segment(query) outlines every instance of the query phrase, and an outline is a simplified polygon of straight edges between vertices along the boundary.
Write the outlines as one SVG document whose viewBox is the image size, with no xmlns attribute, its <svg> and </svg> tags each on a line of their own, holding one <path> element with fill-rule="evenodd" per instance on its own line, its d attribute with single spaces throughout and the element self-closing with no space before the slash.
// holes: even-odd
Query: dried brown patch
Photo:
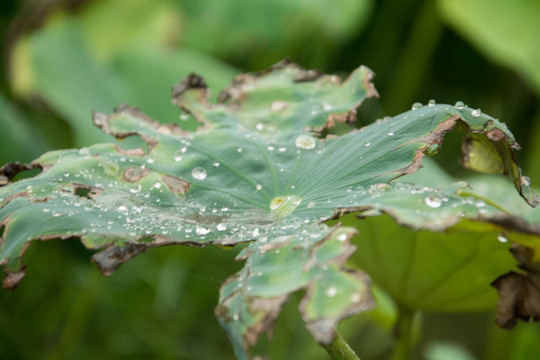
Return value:
<svg viewBox="0 0 540 360">
<path fill-rule="evenodd" d="M 92 260 L 98 267 L 101 273 L 106 276 L 109 276 L 124 263 L 142 253 L 146 250 L 148 246 L 144 244 L 131 243 L 121 247 L 112 246 L 92 256 Z"/>
<path fill-rule="evenodd" d="M 540 264 L 532 262 L 533 252 L 531 249 L 518 244 L 512 244 L 511 251 L 519 263 L 519 267 L 527 272 L 519 273 L 512 271 L 496 279 L 491 285 L 497 289 L 499 296 L 497 307 L 497 315 L 496 322 L 501 328 L 508 329 L 512 329 L 516 324 L 518 319 L 540 322 Z"/>
<path fill-rule="evenodd" d="M 162 181 L 167 185 L 171 192 L 172 192 L 176 194 L 184 194 L 189 190 L 190 186 L 190 182 L 180 178 L 168 175 L 165 175 L 161 177 Z"/>
<path fill-rule="evenodd" d="M 151 173 L 151 170 L 146 168 L 136 167 L 132 167 L 127 169 L 123 172 L 123 178 L 127 181 L 132 183 L 136 182 L 140 180 L 146 176 Z"/>
<path fill-rule="evenodd" d="M 18 285 L 22 279 L 25 275 L 25 268 L 23 267 L 22 269 L 14 272 L 11 272 L 6 269 L 4 270 L 6 275 L 6 276 L 3 281 L 2 288 L 5 290 L 14 290 Z"/>
</svg>

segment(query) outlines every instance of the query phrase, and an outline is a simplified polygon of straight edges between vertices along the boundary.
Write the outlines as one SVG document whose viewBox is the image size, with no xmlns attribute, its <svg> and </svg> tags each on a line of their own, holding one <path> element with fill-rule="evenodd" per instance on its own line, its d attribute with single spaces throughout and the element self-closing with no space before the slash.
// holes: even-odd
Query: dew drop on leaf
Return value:
<svg viewBox="0 0 540 360">
<path fill-rule="evenodd" d="M 199 235 L 205 235 L 211 232 L 211 230 L 203 227 L 197 226 L 196 229 L 196 234 Z"/>
<path fill-rule="evenodd" d="M 520 181 L 521 185 L 525 186 L 529 186 L 530 184 L 530 178 L 526 176 L 522 176 L 521 178 L 520 176 Z"/>
<path fill-rule="evenodd" d="M 499 242 L 504 243 L 508 242 L 508 239 L 504 236 L 501 234 L 500 233 L 497 237 L 497 239 Z"/>
<path fill-rule="evenodd" d="M 422 103 L 418 102 L 416 102 L 412 105 L 411 109 L 414 110 L 420 109 L 423 106 Z"/>
<path fill-rule="evenodd" d="M 298 148 L 307 149 L 311 149 L 315 148 L 316 144 L 316 141 L 312 137 L 308 135 L 304 134 L 300 135 L 296 138 L 295 143 Z"/>
<path fill-rule="evenodd" d="M 220 162 L 219 161 L 215 161 L 211 164 L 215 167 L 219 167 L 220 166 Z"/>
<path fill-rule="evenodd" d="M 481 113 L 481 110 L 480 109 L 476 109 L 471 111 L 471 115 L 474 117 L 479 117 Z"/>
<path fill-rule="evenodd" d="M 427 196 L 424 200 L 427 206 L 431 207 L 432 208 L 439 208 L 442 204 L 442 200 L 433 196 Z"/>
<path fill-rule="evenodd" d="M 454 106 L 455 108 L 460 110 L 464 108 L 465 105 L 464 102 L 460 101 L 457 101 Z"/>
<path fill-rule="evenodd" d="M 433 99 L 432 99 L 428 101 L 428 106 L 434 106 L 436 105 L 436 101 Z"/>
<path fill-rule="evenodd" d="M 326 295 L 329 297 L 334 297 L 337 293 L 338 291 L 336 287 L 334 286 L 329 287 L 326 291 Z"/>
<path fill-rule="evenodd" d="M 198 180 L 202 180 L 206 179 L 207 175 L 207 173 L 205 169 L 201 167 L 197 167 L 193 169 L 191 173 L 192 177 Z"/>
<path fill-rule="evenodd" d="M 225 231 L 227 228 L 225 224 L 221 223 L 219 223 L 216 227 L 217 230 L 220 231 Z"/>
<path fill-rule="evenodd" d="M 262 185 L 261 184 L 257 184 L 256 186 L 256 190 L 258 191 L 262 189 Z"/>
</svg>

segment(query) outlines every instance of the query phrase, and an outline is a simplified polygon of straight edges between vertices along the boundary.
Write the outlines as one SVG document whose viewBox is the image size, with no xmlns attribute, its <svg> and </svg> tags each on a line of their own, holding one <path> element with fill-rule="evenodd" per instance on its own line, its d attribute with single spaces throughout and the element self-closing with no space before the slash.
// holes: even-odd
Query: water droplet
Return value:
<svg viewBox="0 0 540 360">
<path fill-rule="evenodd" d="M 529 186 L 531 182 L 530 178 L 526 176 L 521 176 L 519 180 L 520 180 L 520 184 L 523 186 Z"/>
<path fill-rule="evenodd" d="M 285 203 L 286 199 L 285 197 L 281 197 L 281 196 L 273 199 L 270 203 L 270 209 L 273 210 L 277 209 L 283 205 Z"/>
<path fill-rule="evenodd" d="M 187 149 L 187 146 L 183 146 L 180 150 L 181 153 L 186 153 Z"/>
<path fill-rule="evenodd" d="M 210 229 L 198 226 L 196 228 L 196 234 L 199 235 L 205 235 L 211 232 L 211 230 Z"/>
<path fill-rule="evenodd" d="M 176 162 L 178 162 L 182 160 L 182 156 L 176 156 L 172 158 L 174 159 L 173 160 Z"/>
<path fill-rule="evenodd" d="M 238 313 L 235 313 L 233 316 L 233 320 L 235 321 L 239 321 L 240 317 Z"/>
<path fill-rule="evenodd" d="M 351 294 L 350 298 L 351 302 L 356 303 L 360 302 L 361 298 L 361 295 L 358 293 L 354 293 L 352 294 Z"/>
<path fill-rule="evenodd" d="M 345 233 L 343 233 L 341 234 L 336 237 L 338 241 L 345 241 L 347 238 L 347 234 Z"/>
<path fill-rule="evenodd" d="M 220 162 L 219 161 L 215 161 L 211 164 L 215 167 L 219 167 L 220 166 Z"/>
<path fill-rule="evenodd" d="M 422 103 L 418 102 L 416 102 L 412 105 L 411 110 L 417 110 L 421 108 L 423 106 Z"/>
<path fill-rule="evenodd" d="M 298 148 L 307 149 L 311 149 L 315 148 L 316 144 L 316 142 L 314 138 L 308 135 L 304 134 L 300 135 L 296 138 L 295 143 Z"/>
<path fill-rule="evenodd" d="M 237 147 L 237 152 L 241 153 L 243 150 L 240 146 L 238 149 Z"/>
<path fill-rule="evenodd" d="M 481 111 L 480 109 L 476 109 L 471 111 L 471 115 L 474 117 L 479 117 L 481 115 Z"/>
<path fill-rule="evenodd" d="M 156 182 L 153 186 L 153 188 L 158 189 L 162 187 L 162 184 L 160 182 Z"/>
<path fill-rule="evenodd" d="M 147 161 L 147 163 L 151 164 L 155 163 L 155 160 L 151 158 L 148 158 Z"/>
<path fill-rule="evenodd" d="M 119 206 L 118 205 L 118 210 L 121 211 L 126 211 L 127 209 L 127 207 L 123 205 Z"/>
<path fill-rule="evenodd" d="M 334 297 L 337 293 L 338 291 L 336 287 L 334 286 L 329 287 L 326 291 L 326 295 L 329 297 Z"/>
<path fill-rule="evenodd" d="M 313 208 L 316 204 L 315 202 L 311 202 L 307 204 L 306 207 L 309 208 Z"/>
<path fill-rule="evenodd" d="M 392 131 L 390 131 L 386 134 L 388 134 L 388 136 L 393 136 L 395 133 Z"/>
<path fill-rule="evenodd" d="M 258 191 L 262 189 L 262 185 L 261 184 L 257 184 L 256 186 L 256 190 Z"/>
<path fill-rule="evenodd" d="M 129 189 L 129 192 L 132 193 L 139 193 L 141 190 L 141 185 L 137 184 L 135 186 Z"/>
<path fill-rule="evenodd" d="M 224 231 L 228 228 L 227 227 L 225 224 L 221 223 L 219 223 L 216 227 L 217 230 L 220 231 Z"/>
<path fill-rule="evenodd" d="M 257 123 L 256 126 L 256 128 L 258 131 L 262 131 L 264 129 L 264 125 L 261 123 Z"/>
<path fill-rule="evenodd" d="M 254 237 L 258 237 L 260 234 L 259 230 L 260 229 L 256 228 L 252 231 L 252 236 Z"/>
<path fill-rule="evenodd" d="M 371 144 L 371 142 L 367 141 L 363 143 L 365 144 L 364 145 L 365 147 L 369 147 Z"/>
<path fill-rule="evenodd" d="M 181 121 L 187 121 L 189 119 L 189 115 L 187 114 L 180 114 L 180 116 L 179 117 Z"/>
<path fill-rule="evenodd" d="M 504 243 L 508 242 L 508 239 L 504 236 L 501 234 L 500 233 L 497 237 L 497 240 L 500 242 Z"/>
<path fill-rule="evenodd" d="M 279 147 L 278 150 L 280 152 L 284 152 L 288 149 L 285 147 Z"/>
<path fill-rule="evenodd" d="M 438 208 L 442 205 L 442 201 L 441 199 L 430 195 L 431 196 L 427 196 L 424 200 L 427 206 L 431 207 L 432 208 Z"/>
<path fill-rule="evenodd" d="M 436 101 L 434 99 L 430 99 L 428 102 L 428 106 L 434 106 L 436 105 Z"/>
<path fill-rule="evenodd" d="M 457 101 L 454 106 L 455 108 L 460 110 L 464 108 L 465 106 L 464 102 L 460 101 Z"/>
<path fill-rule="evenodd" d="M 206 179 L 207 175 L 207 173 L 205 169 L 201 167 L 197 167 L 193 169 L 191 173 L 192 177 L 199 180 L 203 180 Z"/>
</svg>

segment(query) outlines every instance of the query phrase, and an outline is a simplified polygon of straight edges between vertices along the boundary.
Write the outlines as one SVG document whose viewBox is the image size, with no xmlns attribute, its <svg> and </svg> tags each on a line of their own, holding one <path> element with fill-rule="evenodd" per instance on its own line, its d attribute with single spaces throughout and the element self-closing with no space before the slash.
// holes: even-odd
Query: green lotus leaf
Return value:
<svg viewBox="0 0 540 360">
<path fill-rule="evenodd" d="M 367 274 L 344 265 L 355 249 L 351 239 L 363 247 L 381 235 L 372 235 L 362 227 L 370 222 L 356 218 L 381 218 L 417 230 L 440 233 L 479 229 L 492 233 L 475 248 L 480 254 L 500 248 L 495 236 L 502 231 L 518 241 L 537 243 L 538 231 L 489 202 L 468 193 L 461 183 L 443 190 L 393 181 L 420 168 L 423 156 L 436 154 L 447 132 L 457 128 L 466 132 L 462 162 L 473 169 L 508 174 L 520 194 L 533 206 L 539 202 L 514 160 L 514 151 L 520 147 L 502 122 L 471 108 L 429 104 L 337 137 L 320 135 L 338 122 L 353 124 L 356 109 L 364 99 L 377 94 L 370 82 L 373 74 L 365 67 L 358 68 L 343 80 L 284 61 L 261 73 L 240 75 L 220 94 L 218 103 L 211 103 L 204 79 L 192 73 L 172 89 L 173 102 L 201 123 L 196 131 L 187 131 L 176 125 L 158 123 L 135 109 L 121 105 L 113 115 L 94 113 L 94 124 L 119 139 L 137 135 L 144 141 L 144 147 L 124 149 L 114 144 L 101 144 L 79 149 L 49 152 L 27 165 L 9 163 L 0 169 L 0 217 L 3 230 L 0 245 L 0 263 L 5 269 L 4 288 L 14 288 L 24 275 L 22 254 L 32 240 L 80 238 L 86 248 L 102 250 L 92 257 L 104 274 L 111 274 L 119 265 L 152 247 L 180 244 L 195 246 L 247 244 L 238 257 L 246 265 L 223 285 L 216 314 L 229 335 L 238 358 L 249 358 L 249 350 L 261 333 L 269 330 L 291 292 L 306 291 L 299 308 L 307 327 L 321 344 L 330 344 L 339 320 L 372 307 Z M 432 280 L 413 282 L 403 298 L 383 281 L 379 281 L 398 301 L 412 299 L 429 289 L 416 287 Z M 444 306 L 444 291 L 418 308 L 438 309 Z M 11 182 L 20 171 L 41 168 L 39 175 Z M 461 246 L 461 242 L 434 239 L 430 245 L 440 248 Z M 378 270 L 361 261 L 361 266 L 379 280 Z M 489 271 L 477 275 L 484 281 L 494 274 Z M 432 252 L 436 259 L 446 253 Z M 381 243 L 387 251 L 394 245 Z M 483 297 L 472 308 L 483 305 Z M 454 259 L 465 255 L 457 250 Z M 454 287 L 456 297 L 464 295 Z M 339 221 L 325 225 L 332 218 Z"/>
</svg>

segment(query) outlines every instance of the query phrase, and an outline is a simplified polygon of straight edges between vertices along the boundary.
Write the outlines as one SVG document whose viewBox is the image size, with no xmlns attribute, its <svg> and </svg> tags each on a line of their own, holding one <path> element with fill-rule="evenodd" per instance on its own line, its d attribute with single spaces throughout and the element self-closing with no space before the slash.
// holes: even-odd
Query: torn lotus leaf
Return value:
<svg viewBox="0 0 540 360">
<path fill-rule="evenodd" d="M 173 102 L 202 125 L 192 133 L 175 124 L 161 124 L 130 106 L 121 106 L 112 114 L 93 113 L 94 124 L 119 140 L 131 136 L 139 137 L 145 145 L 125 150 L 114 144 L 97 144 L 86 148 L 47 152 L 28 165 L 13 163 L 0 168 L 0 263 L 6 274 L 3 288 L 14 289 L 24 275 L 23 252 L 33 240 L 80 239 L 86 248 L 100 251 L 91 258 L 105 275 L 111 275 L 120 265 L 152 247 L 180 244 L 194 246 L 247 244 L 238 257 L 246 265 L 222 285 L 216 315 L 232 341 L 237 359 L 249 358 L 249 349 L 263 332 L 270 332 L 284 302 L 297 290 L 306 290 L 299 310 L 309 330 L 321 344 L 330 344 L 341 319 L 370 309 L 373 305 L 368 274 L 344 266 L 356 248 L 350 241 L 365 235 L 338 223 L 328 226 L 327 221 L 354 215 L 355 221 L 386 214 L 396 223 L 413 229 L 442 233 L 466 226 L 502 232 L 516 231 L 516 220 L 500 220 L 501 209 L 467 192 L 460 192 L 462 184 L 448 189 L 436 189 L 394 181 L 421 168 L 423 156 L 437 154 L 447 132 L 461 129 L 469 136 L 463 147 L 465 165 L 478 170 L 508 174 L 521 196 L 533 207 L 539 202 L 515 160 L 514 151 L 520 149 L 513 136 L 500 121 L 467 107 L 444 105 L 414 106 L 412 110 L 342 135 L 323 138 L 322 133 L 337 122 L 354 125 L 357 107 L 367 98 L 378 95 L 371 82 L 373 73 L 363 65 L 343 79 L 283 61 L 262 72 L 238 75 L 215 104 L 209 101 L 209 91 L 203 78 L 192 73 L 172 89 Z M 13 182 L 18 172 L 41 167 L 41 174 Z M 527 246 L 536 244 L 540 231 L 530 230 Z"/>
</svg>

